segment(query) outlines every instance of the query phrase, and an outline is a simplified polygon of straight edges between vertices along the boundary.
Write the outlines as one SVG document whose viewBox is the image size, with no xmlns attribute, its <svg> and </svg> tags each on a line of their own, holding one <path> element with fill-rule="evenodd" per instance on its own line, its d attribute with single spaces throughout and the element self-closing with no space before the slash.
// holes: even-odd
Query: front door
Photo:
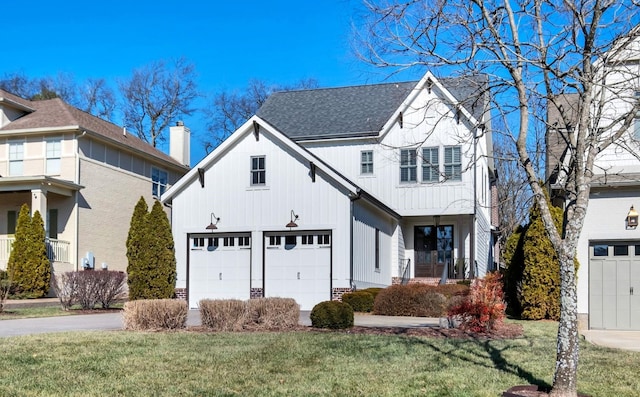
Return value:
<svg viewBox="0 0 640 397">
<path fill-rule="evenodd" d="M 440 278 L 443 272 L 445 263 L 452 264 L 453 243 L 453 225 L 431 226 L 415 226 L 414 231 L 415 269 L 415 277 L 435 277 Z"/>
</svg>

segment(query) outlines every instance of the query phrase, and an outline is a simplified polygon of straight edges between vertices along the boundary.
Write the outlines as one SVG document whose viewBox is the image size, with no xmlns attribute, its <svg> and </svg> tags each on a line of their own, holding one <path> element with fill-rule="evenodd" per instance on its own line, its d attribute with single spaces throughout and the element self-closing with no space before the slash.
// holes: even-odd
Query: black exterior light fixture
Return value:
<svg viewBox="0 0 640 397">
<path fill-rule="evenodd" d="M 295 227 L 299 227 L 298 226 L 294 221 L 298 219 L 298 215 L 295 214 L 293 209 L 292 211 L 291 209 L 291 216 L 290 221 L 285 227 L 291 228 Z"/>
<path fill-rule="evenodd" d="M 206 230 L 213 230 L 211 231 L 218 229 L 217 227 L 217 223 L 220 221 L 220 218 L 215 216 L 215 215 L 212 211 L 211 216 L 211 222 L 206 228 Z M 215 224 L 214 222 L 215 219 Z"/>
<path fill-rule="evenodd" d="M 626 220 L 626 225 L 628 229 L 633 229 L 637 228 L 638 224 L 639 217 L 639 213 L 635 210 L 633 205 L 632 205 L 627 215 Z"/>
</svg>

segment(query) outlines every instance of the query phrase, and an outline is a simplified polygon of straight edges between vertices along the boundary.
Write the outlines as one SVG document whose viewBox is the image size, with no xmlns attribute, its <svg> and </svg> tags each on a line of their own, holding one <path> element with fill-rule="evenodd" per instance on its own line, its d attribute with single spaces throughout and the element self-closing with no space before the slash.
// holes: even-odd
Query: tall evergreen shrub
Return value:
<svg viewBox="0 0 640 397">
<path fill-rule="evenodd" d="M 30 214 L 29 207 L 25 204 L 21 207 L 16 226 L 15 239 L 7 266 L 7 271 L 13 284 L 13 294 L 35 298 L 47 295 L 49 291 L 51 272 L 51 265 L 46 252 L 44 224 L 40 213 L 36 211 L 32 220 Z"/>
<path fill-rule="evenodd" d="M 155 202 L 150 213 L 145 200 L 142 196 L 133 211 L 127 243 L 129 300 L 144 299 L 163 299 L 173 297 L 174 293 L 176 277 L 176 264 L 173 239 L 169 221 L 159 201 Z"/>
</svg>

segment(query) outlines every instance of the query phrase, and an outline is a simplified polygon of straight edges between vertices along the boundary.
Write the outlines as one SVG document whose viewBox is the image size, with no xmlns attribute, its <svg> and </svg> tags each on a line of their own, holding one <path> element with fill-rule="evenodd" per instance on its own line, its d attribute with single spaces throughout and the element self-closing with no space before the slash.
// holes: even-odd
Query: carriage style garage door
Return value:
<svg viewBox="0 0 640 397">
<path fill-rule="evenodd" d="M 315 304 L 331 299 L 331 232 L 314 232 L 278 233 L 265 233 L 264 278 L 264 292 L 266 297 L 282 297 L 293 298 L 300 305 L 302 310 L 311 310 Z"/>
<path fill-rule="evenodd" d="M 595 329 L 640 330 L 640 241 L 633 242 L 590 242 L 589 285 L 589 327 Z"/>
<path fill-rule="evenodd" d="M 248 300 L 250 296 L 250 268 L 251 246 L 250 233 L 244 234 L 223 234 L 195 235 L 190 238 L 189 263 L 189 277 L 188 296 L 190 308 L 197 308 L 199 300 L 206 299 L 235 299 Z"/>
</svg>

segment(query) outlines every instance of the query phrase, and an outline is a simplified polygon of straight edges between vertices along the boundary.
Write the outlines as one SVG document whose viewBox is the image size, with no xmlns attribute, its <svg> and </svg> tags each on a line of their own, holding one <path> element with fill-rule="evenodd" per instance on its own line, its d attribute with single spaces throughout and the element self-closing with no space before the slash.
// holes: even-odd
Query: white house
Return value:
<svg viewBox="0 0 640 397">
<path fill-rule="evenodd" d="M 638 154 L 640 147 L 640 111 L 626 134 L 599 154 L 595 159 L 594 176 L 582 232 L 578 244 L 576 255 L 580 263 L 578 274 L 578 313 L 583 322 L 593 329 L 640 330 L 640 229 L 631 222 L 629 216 L 640 208 L 640 161 Z M 618 122 L 621 114 L 630 112 L 640 99 L 640 39 L 636 39 L 626 50 L 619 52 L 604 65 L 607 76 L 604 92 L 606 96 L 604 112 L 600 117 L 601 126 Z M 560 197 L 563 174 L 568 158 L 566 131 L 557 108 L 550 107 L 548 117 L 550 128 L 547 144 L 547 174 L 553 194 Z M 576 93 L 562 96 L 562 110 L 570 117 L 578 110 Z"/>
<path fill-rule="evenodd" d="M 491 202 L 491 185 L 494 180 L 486 77 L 478 76 L 439 80 L 428 72 L 421 81 L 274 93 L 255 115 L 164 194 L 161 201 L 172 207 L 172 223 L 178 268 L 178 290 L 194 308 L 202 298 L 240 298 L 277 296 L 294 297 L 303 309 L 310 309 L 320 301 L 339 298 L 345 291 L 414 280 L 436 282 L 482 275 L 493 266 Z"/>
</svg>

